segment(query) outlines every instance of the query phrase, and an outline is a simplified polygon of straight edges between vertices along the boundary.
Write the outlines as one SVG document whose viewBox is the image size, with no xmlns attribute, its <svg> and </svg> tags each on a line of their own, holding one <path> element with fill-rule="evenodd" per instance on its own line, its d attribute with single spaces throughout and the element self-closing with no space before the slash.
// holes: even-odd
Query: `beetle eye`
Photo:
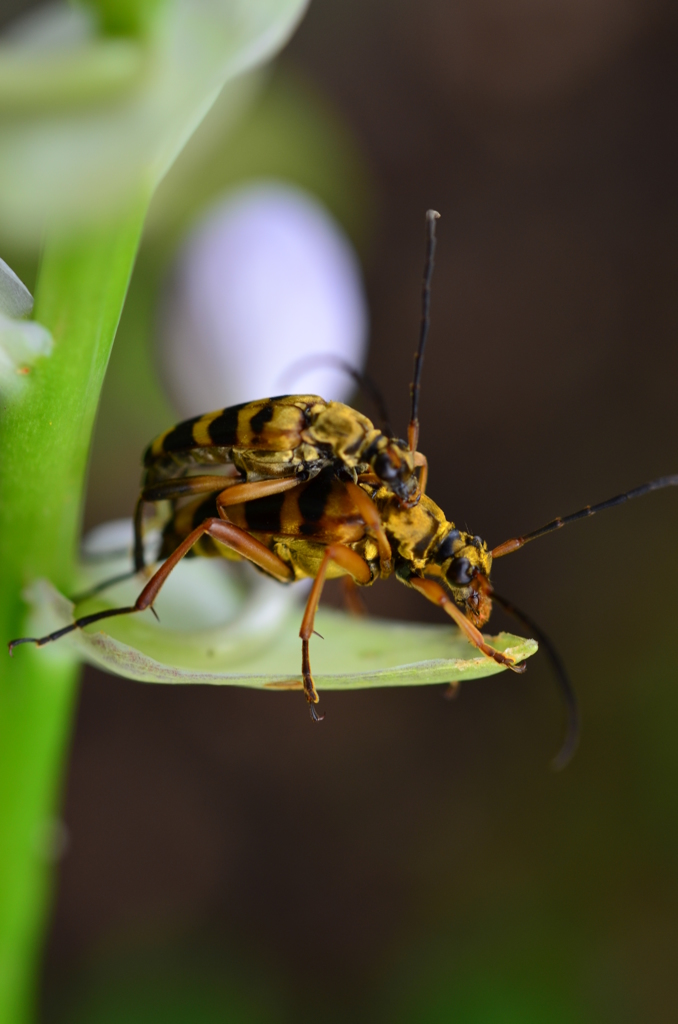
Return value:
<svg viewBox="0 0 678 1024">
<path fill-rule="evenodd" d="M 436 556 L 438 561 L 442 562 L 454 555 L 454 546 L 459 540 L 461 535 L 459 530 L 453 528 L 442 541 L 437 549 Z"/>
<path fill-rule="evenodd" d="M 373 463 L 373 469 L 376 475 L 383 481 L 390 482 L 398 478 L 399 474 L 398 469 L 391 460 L 387 452 L 383 451 L 376 456 Z"/>
<path fill-rule="evenodd" d="M 462 557 L 453 559 L 448 569 L 446 576 L 448 582 L 458 585 L 465 585 L 471 582 L 472 576 L 470 572 L 470 562 L 468 558 Z"/>
</svg>

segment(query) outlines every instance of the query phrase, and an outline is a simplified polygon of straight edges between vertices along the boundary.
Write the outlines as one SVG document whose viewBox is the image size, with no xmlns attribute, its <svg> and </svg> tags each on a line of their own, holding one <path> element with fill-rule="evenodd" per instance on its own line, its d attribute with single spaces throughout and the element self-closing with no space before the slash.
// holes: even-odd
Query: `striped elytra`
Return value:
<svg viewBox="0 0 678 1024">
<path fill-rule="evenodd" d="M 149 467 L 164 455 L 212 447 L 235 449 L 259 448 L 269 451 L 293 450 L 300 445 L 302 432 L 308 424 L 311 411 L 327 404 L 316 396 L 280 396 L 273 398 L 243 403 L 191 418 L 175 426 L 155 439 L 145 453 L 144 464 Z"/>
</svg>

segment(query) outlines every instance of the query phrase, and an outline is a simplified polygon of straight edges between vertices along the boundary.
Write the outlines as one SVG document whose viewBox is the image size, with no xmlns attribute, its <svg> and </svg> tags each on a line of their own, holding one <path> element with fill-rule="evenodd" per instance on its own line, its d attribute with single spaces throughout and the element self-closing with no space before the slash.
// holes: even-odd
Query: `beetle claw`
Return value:
<svg viewBox="0 0 678 1024">
<path fill-rule="evenodd" d="M 309 703 L 309 711 L 312 722 L 322 722 L 325 718 L 325 713 L 319 714 L 314 703 Z"/>
</svg>

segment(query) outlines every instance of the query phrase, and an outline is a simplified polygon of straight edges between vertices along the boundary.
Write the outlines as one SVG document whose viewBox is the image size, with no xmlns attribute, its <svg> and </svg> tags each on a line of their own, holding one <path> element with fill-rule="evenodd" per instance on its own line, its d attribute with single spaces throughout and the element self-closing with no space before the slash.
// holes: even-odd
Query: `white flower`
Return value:
<svg viewBox="0 0 678 1024">
<path fill-rule="evenodd" d="M 33 307 L 33 298 L 30 292 L 23 283 L 6 263 L 0 258 L 0 313 L 13 318 L 20 318 L 30 314 Z"/>
<path fill-rule="evenodd" d="M 306 8 L 306 0 L 167 0 L 158 6 L 143 39 L 99 36 L 95 19 L 83 8 L 56 1 L 30 14 L 0 39 L 0 102 L 2 141 L 0 152 L 0 223 L 20 240 L 36 241 L 45 221 L 71 226 L 114 215 L 142 190 L 153 190 L 224 87 L 271 56 L 285 43 Z"/>
<path fill-rule="evenodd" d="M 33 299 L 29 291 L 7 264 L 0 258 L 0 392 L 5 396 L 15 394 L 20 390 L 31 368 L 39 357 L 50 355 L 53 345 L 51 334 L 39 323 L 19 319 L 30 313 L 33 307 Z"/>
<path fill-rule="evenodd" d="M 346 374 L 332 367 L 313 365 L 314 356 L 335 356 L 359 368 L 365 359 L 368 322 L 366 301 L 357 257 L 340 227 L 315 198 L 297 188 L 273 181 L 245 186 L 210 207 L 181 249 L 161 313 L 161 373 L 179 414 L 187 416 L 249 400 L 288 392 L 316 393 L 327 399 L 346 399 L 355 386 Z"/>
</svg>

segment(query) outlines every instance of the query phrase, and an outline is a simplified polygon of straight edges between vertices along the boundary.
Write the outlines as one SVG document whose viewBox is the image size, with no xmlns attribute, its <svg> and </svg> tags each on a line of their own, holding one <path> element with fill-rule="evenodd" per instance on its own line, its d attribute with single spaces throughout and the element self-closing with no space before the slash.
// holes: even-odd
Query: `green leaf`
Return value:
<svg viewBox="0 0 678 1024">
<path fill-rule="evenodd" d="M 302 612 L 293 591 L 267 579 L 240 590 L 240 609 L 228 620 L 201 629 L 198 618 L 217 607 L 233 605 L 234 589 L 209 561 L 196 560 L 177 566 L 156 603 L 160 623 L 148 612 L 106 619 L 57 642 L 71 645 L 85 660 L 123 676 L 147 682 L 215 684 L 265 688 L 282 681 L 300 679 L 300 641 L 298 636 Z M 477 652 L 452 624 L 430 625 L 357 617 L 323 608 L 317 613 L 316 628 L 322 637 L 312 639 L 311 656 L 314 678 L 318 690 L 339 690 L 375 687 L 431 684 L 479 678 L 505 669 Z M 39 581 L 28 595 L 33 607 L 31 635 L 44 635 L 73 621 L 74 605 L 45 581 Z M 139 588 L 139 582 L 117 586 L 112 601 L 90 600 L 78 606 L 77 615 L 132 603 Z M 519 661 L 537 652 L 537 642 L 503 633 L 489 642 Z"/>
<path fill-rule="evenodd" d="M 71 580 L 80 519 L 80 504 L 90 437 L 99 393 L 138 244 L 146 203 L 142 198 L 114 224 L 71 239 L 51 238 L 46 243 L 37 290 L 36 313 L 55 338 L 52 356 L 39 361 L 20 394 L 3 408 L 0 436 L 0 563 L 3 568 L 0 592 L 0 637 L 4 643 L 23 632 L 25 611 L 20 592 L 29 579 L 46 574 L 66 588 Z M 31 1018 L 36 989 L 33 978 L 49 887 L 50 862 L 43 838 L 49 831 L 59 793 L 62 762 L 76 689 L 79 658 L 66 647 L 44 660 L 33 650 L 22 660 L 5 657 L 0 675 L 0 1024 L 21 1024 Z"/>
<path fill-rule="evenodd" d="M 102 102 L 119 97 L 140 79 L 145 67 L 146 55 L 139 44 L 125 40 L 107 40 L 82 43 L 72 49 L 46 53 L 39 49 L 34 52 L 22 53 L 5 46 L 0 52 L 0 111 L 32 115 L 49 113 L 52 118 L 61 110 L 91 108 Z M 41 147 L 35 154 L 37 159 L 44 159 L 48 153 Z"/>
<path fill-rule="evenodd" d="M 97 12 L 101 30 L 106 34 L 115 35 L 142 36 L 152 28 L 153 22 L 161 7 L 168 0 L 84 0 L 85 4 Z"/>
</svg>

